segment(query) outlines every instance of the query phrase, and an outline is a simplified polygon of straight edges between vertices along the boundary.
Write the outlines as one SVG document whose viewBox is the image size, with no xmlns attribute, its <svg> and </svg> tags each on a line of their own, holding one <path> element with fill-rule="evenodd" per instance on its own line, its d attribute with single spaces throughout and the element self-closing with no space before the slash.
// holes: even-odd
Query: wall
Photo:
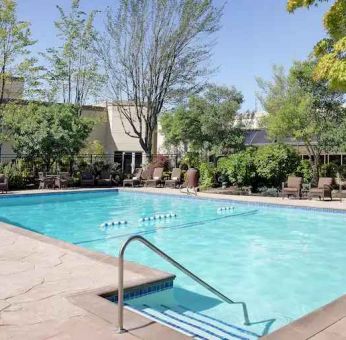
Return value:
<svg viewBox="0 0 346 340">
<path fill-rule="evenodd" d="M 21 99 L 23 98 L 24 86 L 24 81 L 20 78 L 12 78 L 7 80 L 6 79 L 4 94 L 4 99 Z M 0 84 L 0 93 L 2 88 L 2 84 Z"/>
</svg>

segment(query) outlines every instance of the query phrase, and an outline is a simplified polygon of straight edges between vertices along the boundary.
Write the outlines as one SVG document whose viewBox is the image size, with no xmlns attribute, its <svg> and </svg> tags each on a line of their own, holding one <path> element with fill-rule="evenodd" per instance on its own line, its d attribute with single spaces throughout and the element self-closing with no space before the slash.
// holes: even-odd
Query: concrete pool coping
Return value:
<svg viewBox="0 0 346 340">
<path fill-rule="evenodd" d="M 163 337 L 170 339 L 184 339 L 189 337 L 131 311 L 125 309 L 124 325 L 128 332 L 120 335 L 116 333 L 116 318 L 117 312 L 115 304 L 102 297 L 117 291 L 117 258 L 100 253 L 93 252 L 83 248 L 14 226 L 0 222 L 0 339 L 84 339 L 159 339 Z M 174 275 L 127 261 L 125 265 L 125 289 L 159 282 L 168 279 L 174 279 Z"/>
<path fill-rule="evenodd" d="M 137 187 L 133 188 L 129 187 L 120 187 L 106 188 L 72 188 L 60 190 L 53 190 L 49 189 L 39 190 L 33 190 L 11 191 L 6 194 L 0 195 L 0 203 L 2 198 L 17 196 L 26 196 L 37 195 L 54 194 L 73 193 L 88 192 L 117 191 L 134 192 L 155 194 L 177 196 L 204 199 L 210 199 L 224 201 L 233 201 L 243 203 L 250 203 L 268 206 L 281 206 L 293 208 L 302 208 L 319 209 L 332 212 L 342 211 L 346 211 L 346 199 L 340 201 L 340 199 L 328 200 L 322 201 L 314 199 L 311 200 L 307 199 L 290 199 L 278 197 L 251 196 L 245 195 L 234 195 L 217 193 L 199 192 L 197 196 L 191 195 L 187 195 L 181 192 L 177 189 L 163 188 Z"/>
<path fill-rule="evenodd" d="M 75 331 L 73 338 L 78 339 L 94 338 L 99 337 L 99 333 L 103 332 L 101 338 L 105 339 L 112 338 L 129 338 L 133 337 L 151 339 L 161 339 L 167 337 L 167 339 L 185 339 L 184 335 L 157 323 L 151 321 L 135 313 L 126 310 L 126 319 L 128 323 L 125 326 L 134 330 L 124 335 L 115 335 L 115 305 L 99 296 L 117 288 L 107 284 L 106 286 L 85 290 L 81 292 L 63 295 L 64 299 L 84 311 L 87 315 L 80 320 L 75 316 L 70 320 L 66 320 L 59 329 L 62 334 L 67 335 Z M 297 320 L 266 336 L 267 340 L 310 339 L 318 340 L 329 339 L 346 339 L 346 297 L 342 296 L 335 301 Z M 346 212 L 346 203 L 338 201 L 328 201 L 284 200 L 280 198 L 226 195 L 209 193 L 198 193 L 199 198 L 224 200 L 269 205 L 284 206 L 294 208 L 322 209 L 327 211 Z M 110 261 L 115 270 L 117 259 L 100 253 L 95 253 L 80 247 L 31 232 L 23 229 L 10 226 L 0 222 L 0 231 L 5 230 L 62 248 L 87 257 L 92 252 L 91 258 L 105 264 Z M 119 191 L 148 193 L 155 194 L 162 194 L 186 197 L 180 190 L 156 188 L 119 188 Z M 103 189 L 65 190 L 54 191 L 50 190 L 33 190 L 22 192 L 15 192 L 6 196 L 9 197 L 20 194 L 20 195 L 54 193 L 114 190 L 118 189 Z M 1 330 L 12 325 L 3 325 L 2 312 L 9 307 L 3 304 L 0 296 L 0 339 L 3 340 Z M 146 267 L 147 273 L 150 278 L 152 269 Z M 0 278 L 2 261 L 0 250 Z M 72 320 L 78 320 L 80 326 L 77 326 Z M 85 332 L 84 325 L 89 329 L 91 333 Z M 137 268 L 137 264 L 132 264 Z M 95 337 L 90 336 L 95 333 Z"/>
</svg>

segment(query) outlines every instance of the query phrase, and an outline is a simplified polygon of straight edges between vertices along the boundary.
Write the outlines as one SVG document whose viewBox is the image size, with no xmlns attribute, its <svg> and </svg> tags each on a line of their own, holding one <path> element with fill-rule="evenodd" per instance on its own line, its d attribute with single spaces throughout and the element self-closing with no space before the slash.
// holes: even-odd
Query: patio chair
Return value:
<svg viewBox="0 0 346 340">
<path fill-rule="evenodd" d="M 81 186 L 94 186 L 95 184 L 95 178 L 93 174 L 89 172 L 83 172 L 85 173 L 81 173 Z"/>
<path fill-rule="evenodd" d="M 8 181 L 7 177 L 3 174 L 0 174 L 0 189 L 2 193 L 3 194 L 8 192 L 9 188 Z"/>
<path fill-rule="evenodd" d="M 344 180 L 339 177 L 340 178 L 336 178 L 336 183 L 338 186 L 337 193 L 336 191 L 336 196 L 340 198 L 340 200 L 341 202 L 343 198 L 346 198 L 346 181 Z"/>
<path fill-rule="evenodd" d="M 332 186 L 334 182 L 333 178 L 329 177 L 320 177 L 319 179 L 317 188 L 310 188 L 308 195 L 309 199 L 312 199 L 312 197 L 318 197 L 321 201 L 321 199 L 324 200 L 327 196 L 331 201 L 332 199 Z"/>
<path fill-rule="evenodd" d="M 179 168 L 174 168 L 171 175 L 171 179 L 167 180 L 165 180 L 165 187 L 177 188 L 181 183 L 181 169 Z"/>
<path fill-rule="evenodd" d="M 67 188 L 69 183 L 71 179 L 69 172 L 60 172 L 55 178 L 55 187 L 59 189 Z"/>
<path fill-rule="evenodd" d="M 40 172 L 38 173 L 39 179 L 38 177 L 39 185 L 39 189 L 54 189 L 55 187 L 55 182 L 56 176 L 54 175 L 50 175 L 43 173 L 45 172 Z"/>
<path fill-rule="evenodd" d="M 163 184 L 163 168 L 155 168 L 151 179 L 148 179 L 144 181 L 144 185 L 148 187 L 157 187 L 158 185 L 162 186 Z"/>
<path fill-rule="evenodd" d="M 183 189 L 186 188 L 186 193 L 188 194 L 192 194 L 197 195 L 199 180 L 198 170 L 193 168 L 191 168 L 187 170 L 184 183 L 180 186 L 180 191 L 183 192 Z M 191 191 L 192 189 L 192 193 Z"/>
<path fill-rule="evenodd" d="M 153 169 L 149 168 L 145 168 L 147 169 L 144 169 L 141 176 L 140 185 L 145 186 L 147 181 L 153 178 Z"/>
<path fill-rule="evenodd" d="M 39 185 L 39 189 L 44 189 L 45 187 L 45 182 L 44 182 L 46 177 L 44 172 L 38 172 L 38 179 Z"/>
<path fill-rule="evenodd" d="M 96 180 L 97 185 L 100 186 L 112 186 L 113 182 L 112 176 L 110 172 L 111 171 L 102 171 L 100 175 Z"/>
<path fill-rule="evenodd" d="M 141 177 L 143 172 L 143 169 L 141 168 L 136 168 L 134 172 L 133 173 L 133 177 L 130 179 L 125 179 L 123 182 L 123 187 L 125 187 L 127 185 L 131 185 L 133 188 L 135 185 L 139 185 L 141 181 Z"/>
<path fill-rule="evenodd" d="M 289 176 L 287 182 L 283 182 L 282 185 L 282 198 L 284 199 L 285 196 L 289 197 L 292 196 L 296 198 L 301 198 L 301 194 L 303 178 L 301 177 Z"/>
</svg>

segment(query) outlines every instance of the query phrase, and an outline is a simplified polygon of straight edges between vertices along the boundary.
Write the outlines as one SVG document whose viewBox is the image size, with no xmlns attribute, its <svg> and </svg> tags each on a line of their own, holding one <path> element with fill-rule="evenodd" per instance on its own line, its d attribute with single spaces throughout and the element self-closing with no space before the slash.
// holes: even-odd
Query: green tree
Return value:
<svg viewBox="0 0 346 340">
<path fill-rule="evenodd" d="M 84 104 L 93 96 L 97 96 L 102 88 L 102 83 L 104 79 L 101 75 L 94 47 L 94 43 L 96 38 L 96 32 L 94 28 L 94 19 L 97 11 L 91 11 L 88 15 L 80 9 L 80 0 L 72 0 L 70 10 L 67 14 L 62 7 L 57 6 L 61 18 L 55 22 L 57 34 L 61 41 L 61 46 L 48 49 L 44 56 L 48 60 L 49 64 L 46 77 L 48 84 L 48 96 L 50 100 L 63 102 L 76 105 L 80 108 Z"/>
<path fill-rule="evenodd" d="M 185 145 L 185 149 L 189 149 L 195 151 L 205 151 L 219 154 L 223 154 L 228 152 L 232 149 L 242 146 L 244 139 L 241 129 L 237 127 L 236 123 L 237 113 L 240 108 L 243 98 L 242 94 L 233 87 L 231 88 L 213 85 L 208 87 L 202 95 L 190 97 L 186 106 L 179 106 L 176 110 L 169 112 L 165 112 L 161 117 L 160 121 L 166 144 L 177 146 L 181 144 Z"/>
<path fill-rule="evenodd" d="M 296 151 L 290 147 L 286 145 L 280 144 L 274 144 L 272 145 L 264 146 L 259 148 L 256 153 L 254 161 L 257 171 L 258 175 L 265 180 L 266 184 L 270 186 L 279 187 L 282 182 L 286 180 L 288 175 L 294 174 L 299 164 L 300 159 Z"/>
<path fill-rule="evenodd" d="M 30 52 L 29 49 L 35 42 L 31 37 L 30 22 L 18 21 L 16 14 L 16 0 L 0 0 L 0 85 L 0 105 L 4 103 L 6 83 L 14 76 L 19 76 L 24 77 L 24 81 L 28 80 L 31 84 L 28 94 L 33 95 L 40 82 L 33 80 L 32 76 L 40 70 L 36 65 L 37 61 L 35 58 L 29 57 Z"/>
<path fill-rule="evenodd" d="M 217 169 L 219 173 L 227 177 L 230 183 L 235 184 L 241 186 L 249 186 L 256 187 L 258 183 L 258 178 L 254 161 L 256 152 L 256 149 L 252 148 L 247 149 L 239 152 L 226 157 L 220 158 L 217 165 Z"/>
<path fill-rule="evenodd" d="M 343 94 L 330 89 L 326 81 L 315 81 L 313 78 L 313 72 L 315 64 L 311 62 L 295 62 L 287 76 L 281 68 L 274 68 L 274 79 L 271 83 L 258 79 L 258 83 L 262 91 L 260 98 L 264 108 L 268 113 L 263 122 L 265 127 L 267 127 L 269 135 L 273 140 L 283 141 L 287 138 L 292 138 L 297 141 L 303 141 L 310 158 L 314 174 L 313 179 L 315 183 L 318 178 L 320 163 L 320 159 L 322 152 L 327 152 L 340 148 L 345 138 L 345 131 L 342 127 L 345 122 L 345 108 L 343 108 L 344 98 Z"/>
<path fill-rule="evenodd" d="M 32 102 L 26 105 L 19 105 L 12 103 L 6 106 L 3 122 L 6 139 L 10 141 L 16 154 L 21 158 L 28 161 L 39 160 L 43 162 L 48 172 L 55 161 L 61 160 L 64 156 L 70 158 L 78 154 L 84 145 L 87 138 L 92 129 L 93 121 L 79 116 L 78 111 L 75 106 L 62 104 L 50 104 L 45 105 Z"/>
<path fill-rule="evenodd" d="M 329 36 L 317 43 L 314 49 L 314 53 L 318 60 L 314 74 L 315 78 L 319 80 L 328 80 L 330 86 L 335 89 L 346 91 L 346 60 L 345 56 L 346 50 L 346 0 L 335 0 L 333 4 L 324 17 L 324 26 Z M 317 6 L 320 2 L 324 2 L 329 0 L 288 0 L 287 5 L 288 12 L 292 12 L 301 7 L 309 7 L 314 5 Z"/>
<path fill-rule="evenodd" d="M 132 105 L 120 105 L 119 110 L 125 132 L 130 136 L 139 140 L 141 146 L 150 159 L 152 155 L 153 139 L 157 129 L 158 118 L 164 106 L 171 102 L 178 97 L 195 91 L 210 70 L 207 66 L 213 43 L 210 39 L 210 35 L 218 29 L 221 10 L 215 7 L 212 0 L 168 0 L 164 1 L 150 0 L 121 0 L 116 12 L 111 9 L 107 11 L 106 33 L 99 41 L 98 49 L 105 66 L 109 82 L 109 88 L 114 99 Z"/>
</svg>

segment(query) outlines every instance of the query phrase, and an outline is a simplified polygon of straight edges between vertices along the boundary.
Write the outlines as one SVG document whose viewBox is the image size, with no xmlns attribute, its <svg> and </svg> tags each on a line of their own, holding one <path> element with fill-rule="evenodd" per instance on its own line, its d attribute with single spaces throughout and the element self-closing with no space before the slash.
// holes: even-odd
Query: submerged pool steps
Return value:
<svg viewBox="0 0 346 340">
<path fill-rule="evenodd" d="M 192 337 L 196 339 L 228 339 L 232 340 L 236 339 L 245 340 L 259 339 L 259 335 L 235 325 L 221 321 L 198 312 L 196 312 L 185 307 L 174 305 L 151 305 L 147 303 L 136 306 L 127 305 L 127 308 L 140 313 L 147 317 Z"/>
</svg>

